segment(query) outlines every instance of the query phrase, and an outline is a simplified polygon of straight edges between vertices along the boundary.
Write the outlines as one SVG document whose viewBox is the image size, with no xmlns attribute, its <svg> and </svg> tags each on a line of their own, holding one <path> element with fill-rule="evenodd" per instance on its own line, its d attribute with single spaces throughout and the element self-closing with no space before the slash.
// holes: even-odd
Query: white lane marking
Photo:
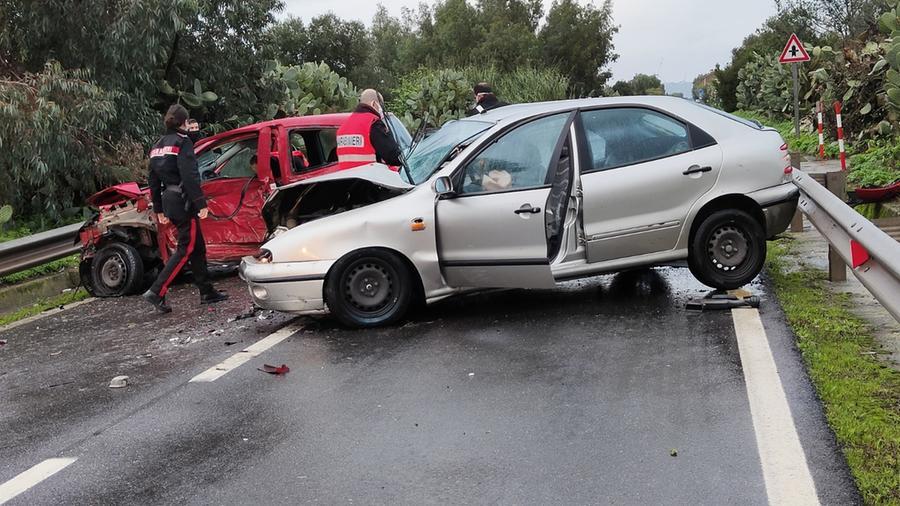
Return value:
<svg viewBox="0 0 900 506">
<path fill-rule="evenodd" d="M 19 475 L 0 485 L 0 505 L 5 503 L 78 460 L 75 458 L 51 458 L 44 461 L 19 474 Z"/>
<path fill-rule="evenodd" d="M 66 305 L 62 309 L 58 308 L 54 308 L 40 313 L 39 314 L 0 326 L 0 333 L 44 318 L 50 316 L 78 307 L 78 306 L 92 302 L 97 299 L 93 297 L 89 297 L 89 298 Z"/>
<path fill-rule="evenodd" d="M 301 324 L 289 324 L 259 341 L 239 352 L 213 367 L 193 377 L 189 382 L 212 382 L 267 350 L 289 337 L 303 328 Z"/>
<path fill-rule="evenodd" d="M 769 503 L 773 505 L 818 505 L 819 501 L 784 391 L 759 314 L 758 309 L 732 309 L 734 323 L 750 406 L 752 419 Z"/>
</svg>

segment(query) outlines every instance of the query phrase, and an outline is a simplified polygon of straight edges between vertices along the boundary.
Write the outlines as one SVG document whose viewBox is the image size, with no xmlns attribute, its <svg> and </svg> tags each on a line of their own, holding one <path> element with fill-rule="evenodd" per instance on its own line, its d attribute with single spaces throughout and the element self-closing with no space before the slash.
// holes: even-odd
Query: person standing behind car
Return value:
<svg viewBox="0 0 900 506">
<path fill-rule="evenodd" d="M 486 82 L 482 82 L 477 84 L 472 88 L 475 96 L 475 105 L 467 112 L 467 116 L 472 116 L 483 113 L 496 108 L 508 105 L 508 103 L 499 100 L 494 94 L 490 85 Z"/>
<path fill-rule="evenodd" d="M 337 153 L 339 169 L 347 169 L 375 162 L 379 162 L 395 167 L 401 165 L 401 149 L 389 132 L 383 120 L 383 114 L 379 92 L 373 89 L 366 89 L 361 93 L 359 104 L 347 120 L 337 131 Z"/>
<path fill-rule="evenodd" d="M 202 234 L 199 220 L 207 218 L 209 211 L 201 188 L 197 162 L 191 138 L 198 130 L 197 122 L 188 119 L 188 111 L 178 103 L 168 109 L 164 119 L 166 133 L 154 146 L 150 153 L 150 163 L 149 182 L 153 206 L 160 224 L 173 223 L 177 229 L 177 246 L 150 289 L 142 297 L 155 307 L 158 312 L 167 313 L 172 310 L 165 299 L 169 286 L 184 266 L 189 260 L 194 281 L 200 292 L 200 304 L 214 303 L 227 299 L 228 295 L 216 290 L 208 279 L 205 241 Z"/>
</svg>

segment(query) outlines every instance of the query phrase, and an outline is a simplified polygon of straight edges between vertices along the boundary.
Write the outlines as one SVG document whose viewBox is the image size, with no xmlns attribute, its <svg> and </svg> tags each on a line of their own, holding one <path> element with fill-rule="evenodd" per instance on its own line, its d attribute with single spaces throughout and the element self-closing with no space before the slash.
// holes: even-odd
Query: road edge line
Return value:
<svg viewBox="0 0 900 506">
<path fill-rule="evenodd" d="M 769 503 L 773 505 L 820 505 L 816 490 L 784 390 L 758 310 L 754 308 L 732 309 L 732 315 L 748 397 L 756 441 Z"/>
<path fill-rule="evenodd" d="M 43 461 L 35 465 L 2 484 L 0 484 L 0 505 L 4 504 L 55 474 L 75 462 L 78 458 L 51 458 Z"/>
</svg>

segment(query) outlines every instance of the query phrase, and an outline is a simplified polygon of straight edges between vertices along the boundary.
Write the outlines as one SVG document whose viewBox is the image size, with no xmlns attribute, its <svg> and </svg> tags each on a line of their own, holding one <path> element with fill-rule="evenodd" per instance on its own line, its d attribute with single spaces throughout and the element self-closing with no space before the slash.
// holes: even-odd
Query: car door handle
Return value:
<svg viewBox="0 0 900 506">
<path fill-rule="evenodd" d="M 683 171 L 683 175 L 688 175 L 696 173 L 703 173 L 712 171 L 712 166 L 704 166 L 702 167 L 698 165 L 694 165 Z"/>
<path fill-rule="evenodd" d="M 541 207 L 532 207 L 531 204 L 526 203 L 519 208 L 514 211 L 515 214 L 521 214 L 525 213 L 536 214 L 541 212 Z"/>
</svg>

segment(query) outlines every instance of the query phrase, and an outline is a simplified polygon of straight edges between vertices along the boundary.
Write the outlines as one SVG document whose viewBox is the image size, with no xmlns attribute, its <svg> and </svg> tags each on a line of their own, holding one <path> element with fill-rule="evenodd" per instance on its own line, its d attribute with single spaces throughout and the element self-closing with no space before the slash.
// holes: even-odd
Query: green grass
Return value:
<svg viewBox="0 0 900 506">
<path fill-rule="evenodd" d="M 74 291 L 62 294 L 58 296 L 46 299 L 42 299 L 33 305 L 21 309 L 14 312 L 0 315 L 0 326 L 24 319 L 41 313 L 49 309 L 73 303 L 88 298 L 89 294 L 82 287 Z"/>
<path fill-rule="evenodd" d="M 74 255 L 44 264 L 6 276 L 0 277 L 0 285 L 11 285 L 16 284 L 50 274 L 57 273 L 69 268 L 78 266 L 79 262 L 79 255 Z"/>
<path fill-rule="evenodd" d="M 790 151 L 810 155 L 814 155 L 818 154 L 818 133 L 807 131 L 801 129 L 800 136 L 794 135 L 794 129 L 793 122 L 789 120 L 777 119 L 773 119 L 752 111 L 739 110 L 732 113 L 738 116 L 758 122 L 765 126 L 771 127 L 777 130 L 788 145 Z M 825 143 L 825 152 L 826 158 L 837 158 L 839 155 L 839 148 L 837 140 Z M 848 140 L 845 144 L 845 149 L 849 155 L 852 151 L 851 145 Z"/>
<path fill-rule="evenodd" d="M 797 337 L 797 345 L 801 352 L 812 380 L 824 405 L 827 418 L 842 448 L 853 475 L 866 504 L 879 505 L 887 504 L 900 505 L 900 372 L 889 368 L 874 356 L 877 346 L 866 323 L 851 313 L 848 294 L 833 292 L 827 288 L 824 271 L 804 268 L 790 273 L 784 256 L 791 255 L 790 239 L 782 239 L 771 243 L 767 260 L 777 295 L 782 304 L 789 323 Z"/>
</svg>

